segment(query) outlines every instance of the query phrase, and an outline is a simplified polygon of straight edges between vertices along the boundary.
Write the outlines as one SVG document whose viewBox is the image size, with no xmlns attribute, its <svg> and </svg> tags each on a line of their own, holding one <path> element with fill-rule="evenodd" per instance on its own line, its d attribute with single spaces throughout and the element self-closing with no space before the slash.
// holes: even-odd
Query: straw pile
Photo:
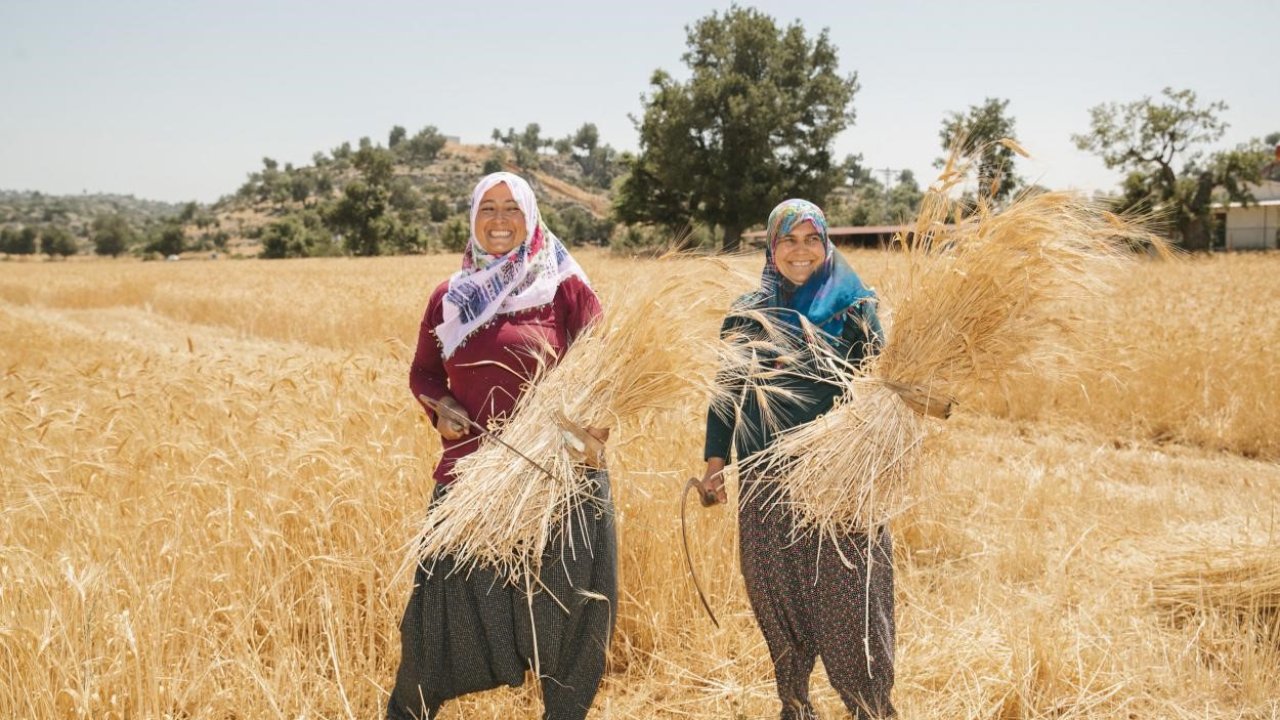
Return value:
<svg viewBox="0 0 1280 720">
<path fill-rule="evenodd" d="M 1184 553 L 1161 560 L 1160 566 L 1165 572 L 1152 583 L 1153 603 L 1176 623 L 1216 615 L 1259 631 L 1280 644 L 1280 546 L 1273 544 L 1257 546 L 1219 546 L 1210 551 Z"/>
<path fill-rule="evenodd" d="M 772 449 L 773 466 L 764 469 L 782 481 L 778 501 L 795 506 L 798 530 L 846 533 L 882 525 L 914 501 L 907 487 L 915 477 L 926 429 L 919 414 L 947 417 L 953 403 L 1018 370 L 1048 376 L 1069 373 L 1069 367 L 1051 360 L 1064 357 L 1083 324 L 1086 301 L 1104 296 L 1116 271 L 1132 257 L 1131 246 L 1160 243 L 1139 226 L 1121 219 L 1073 193 L 1051 192 L 1019 198 L 1000 213 L 984 202 L 963 216 L 949 196 L 966 174 L 954 161 L 926 195 L 910 236 L 897 238 L 910 263 L 904 285 L 892 294 L 892 324 L 881 355 L 859 368 L 844 368 L 845 395 L 830 412 L 813 423 L 789 431 Z"/>
<path fill-rule="evenodd" d="M 665 413 L 677 408 L 707 385 L 706 368 L 713 366 L 714 345 L 690 327 L 697 312 L 718 313 L 723 304 L 725 267 L 714 260 L 673 262 L 669 258 L 656 261 L 654 267 L 635 273 L 604 300 L 605 317 L 580 336 L 557 364 L 540 372 L 519 400 L 512 417 L 496 436 L 537 463 L 538 467 L 489 439 L 455 465 L 456 480 L 448 493 L 429 514 L 413 549 L 412 561 L 452 555 L 462 571 L 478 566 L 496 569 L 513 580 L 540 569 L 544 551 L 553 542 L 560 542 L 561 552 L 592 552 L 581 542 L 575 542 L 575 527 L 584 513 L 597 511 L 583 466 L 569 454 L 561 418 L 583 427 L 611 427 L 610 452 L 628 436 L 649 432 Z"/>
</svg>

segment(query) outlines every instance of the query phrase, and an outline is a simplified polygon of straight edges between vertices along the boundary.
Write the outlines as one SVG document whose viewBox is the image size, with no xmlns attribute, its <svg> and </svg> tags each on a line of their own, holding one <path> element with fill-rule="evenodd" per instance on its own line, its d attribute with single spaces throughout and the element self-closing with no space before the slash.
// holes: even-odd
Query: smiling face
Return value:
<svg viewBox="0 0 1280 720">
<path fill-rule="evenodd" d="M 505 182 L 499 182 L 485 192 L 481 198 L 475 217 L 474 234 L 482 249 L 490 255 L 504 255 L 523 243 L 527 236 L 525 215 Z"/>
<path fill-rule="evenodd" d="M 807 220 L 794 225 L 788 233 L 778 238 L 773 249 L 774 261 L 780 273 L 788 280 L 797 286 L 801 285 L 820 267 L 826 256 L 825 242 L 821 234 L 811 221 Z"/>
</svg>

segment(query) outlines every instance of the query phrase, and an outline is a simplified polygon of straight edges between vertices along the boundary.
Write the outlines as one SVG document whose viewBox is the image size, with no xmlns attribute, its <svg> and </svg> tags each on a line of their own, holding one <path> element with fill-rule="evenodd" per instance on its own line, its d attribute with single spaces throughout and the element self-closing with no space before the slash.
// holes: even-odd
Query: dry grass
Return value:
<svg viewBox="0 0 1280 720">
<path fill-rule="evenodd" d="M 1280 545 L 1273 541 L 1265 545 L 1253 546 L 1232 546 L 1228 544 L 1218 544 L 1210 550 L 1198 550 L 1170 556 L 1161 563 L 1162 574 L 1154 580 L 1152 590 L 1157 607 L 1167 611 L 1175 621 L 1196 620 L 1208 614 L 1232 619 L 1259 632 L 1276 646 L 1275 650 L 1280 654 Z"/>
<path fill-rule="evenodd" d="M 399 656 L 397 627 L 410 580 L 393 574 L 425 511 L 438 443 L 406 387 L 411 346 L 428 292 L 458 262 L 456 258 L 258 262 L 0 264 L 0 699 L 0 718 L 377 718 Z M 1280 367 L 1277 363 L 1280 255 L 1240 255 L 1141 265 L 1122 279 L 1076 384 L 1023 376 L 986 388 L 949 421 L 936 462 L 925 466 L 939 490 L 895 520 L 899 614 L 897 705 L 907 718 L 1272 718 L 1280 713 L 1275 651 L 1212 610 L 1176 624 L 1155 602 L 1156 582 L 1190 542 L 1231 559 L 1231 548 L 1274 544 L 1274 509 L 1280 505 Z M 735 522 L 725 507 L 690 516 L 694 559 L 724 629 L 708 624 L 686 578 L 678 541 L 678 488 L 700 467 L 704 406 L 694 401 L 646 432 L 620 433 L 609 442 L 620 536 L 620 617 L 607 675 L 592 718 L 767 718 L 777 714 L 767 655 L 737 574 Z M 538 717 L 535 693 L 529 684 L 447 704 L 444 718 Z M 655 267 L 584 252 L 579 258 L 611 304 L 627 278 Z M 886 289 L 906 277 L 906 259 L 893 253 L 855 252 L 850 261 L 873 284 Z M 819 711 L 838 718 L 840 703 L 818 674 L 813 685 Z M 719 321 L 708 313 L 688 327 L 713 339 Z M 752 276 L 762 260 L 758 255 L 730 262 Z"/>
</svg>

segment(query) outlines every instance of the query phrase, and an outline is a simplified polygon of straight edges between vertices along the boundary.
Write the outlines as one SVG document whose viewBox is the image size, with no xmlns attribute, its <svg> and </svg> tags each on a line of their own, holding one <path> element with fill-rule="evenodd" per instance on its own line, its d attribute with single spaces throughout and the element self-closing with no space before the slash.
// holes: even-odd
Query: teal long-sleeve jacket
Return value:
<svg viewBox="0 0 1280 720">
<path fill-rule="evenodd" d="M 770 398 L 768 412 L 771 421 L 767 423 L 756 392 L 749 391 L 741 375 L 723 367 L 716 380 L 725 394 L 734 400 L 733 406 L 712 404 L 707 413 L 704 459 L 718 457 L 729 461 L 731 445 L 739 463 L 745 466 L 771 446 L 776 438 L 791 428 L 811 421 L 829 411 L 843 390 L 835 369 L 819 361 L 810 344 L 802 342 L 800 351 L 783 354 L 767 348 L 759 351 L 759 365 L 773 370 L 766 382 L 786 393 L 762 393 Z M 848 308 L 841 336 L 829 339 L 833 350 L 854 365 L 879 352 L 884 342 L 884 334 L 876 310 L 876 300 L 871 296 Z M 753 339 L 766 340 L 768 336 L 760 321 L 752 317 L 749 311 L 764 307 L 759 293 L 748 293 L 737 300 L 722 324 L 720 335 L 723 341 L 736 342 Z"/>
</svg>

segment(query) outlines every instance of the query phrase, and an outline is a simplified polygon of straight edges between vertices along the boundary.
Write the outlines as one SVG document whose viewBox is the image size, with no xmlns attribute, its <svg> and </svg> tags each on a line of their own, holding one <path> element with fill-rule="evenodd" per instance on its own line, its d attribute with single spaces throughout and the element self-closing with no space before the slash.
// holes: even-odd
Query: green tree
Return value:
<svg viewBox="0 0 1280 720">
<path fill-rule="evenodd" d="M 1172 238 L 1190 250 L 1209 250 L 1213 233 L 1212 203 L 1215 188 L 1221 188 L 1229 201 L 1247 203 L 1255 201 L 1247 185 L 1258 181 L 1268 150 L 1259 141 L 1210 154 L 1205 147 L 1221 139 L 1228 125 L 1218 117 L 1228 108 L 1222 101 L 1201 105 L 1193 91 L 1164 88 L 1162 102 L 1148 97 L 1122 105 L 1110 103 L 1091 108 L 1091 132 L 1072 136 L 1078 148 L 1097 154 L 1109 168 L 1125 171 L 1118 211 L 1158 212 L 1169 221 Z"/>
<path fill-rule="evenodd" d="M 409 178 L 401 176 L 393 179 L 390 184 L 389 202 L 392 207 L 404 214 L 411 214 L 421 206 L 422 202 L 420 193 Z"/>
<path fill-rule="evenodd" d="M 94 245 L 96 254 L 106 256 L 117 257 L 128 249 L 135 241 L 135 234 L 126 219 L 119 213 L 113 214 L 103 214 L 96 217 L 92 225 L 91 238 Z"/>
<path fill-rule="evenodd" d="M 515 156 L 516 165 L 525 170 L 535 170 L 540 167 L 541 159 L 540 154 L 542 149 L 554 146 L 554 140 L 541 138 L 541 126 L 537 123 L 528 123 L 523 132 L 518 133 L 510 127 L 505 135 L 495 128 L 491 135 L 494 140 L 512 149 Z"/>
<path fill-rule="evenodd" d="M 834 138 L 854 121 L 852 99 L 858 88 L 856 74 L 839 75 L 837 53 L 825 29 L 811 40 L 797 21 L 784 29 L 760 11 L 733 6 L 723 15 L 713 13 L 686 29 L 688 49 L 681 58 L 691 71 L 689 80 L 681 83 L 663 69 L 654 72 L 643 118 L 637 124 L 640 135 L 640 154 L 628 161 L 629 172 L 615 197 L 615 215 L 624 222 L 656 222 L 677 229 L 692 220 L 720 227 L 725 251 L 735 251 L 744 228 L 763 221 L 771 207 L 782 198 L 801 196 L 822 204 L 841 176 L 840 166 L 831 159 Z"/>
<path fill-rule="evenodd" d="M 177 218 L 178 222 L 183 224 L 192 223 L 200 212 L 200 207 L 198 203 L 194 201 L 190 201 L 184 205 Z"/>
<path fill-rule="evenodd" d="M 553 217 L 546 220 L 547 224 L 564 242 L 574 245 L 587 243 L 596 244 L 606 244 L 612 233 L 614 224 L 609 218 L 600 219 L 581 206 L 573 205 L 555 212 Z"/>
<path fill-rule="evenodd" d="M 569 158 L 580 168 L 583 177 L 590 185 L 604 189 L 610 189 L 613 181 L 622 170 L 617 151 L 609 145 L 600 145 L 598 129 L 594 123 L 585 123 L 574 133 L 555 141 L 552 145 L 559 155 Z"/>
<path fill-rule="evenodd" d="M 457 253 L 464 251 L 470 235 L 467 220 L 459 215 L 445 223 L 441 235 L 441 241 L 443 248 L 448 252 Z"/>
<path fill-rule="evenodd" d="M 73 235 L 63 226 L 46 226 L 41 232 L 41 252 L 52 257 L 56 256 L 67 257 L 77 254 L 78 248 Z"/>
<path fill-rule="evenodd" d="M 291 193 L 290 186 L 291 166 L 286 165 L 289 170 L 281 171 L 277 161 L 269 157 L 262 158 L 263 170 L 259 173 L 252 174 L 248 184 L 258 201 L 282 204 L 290 198 Z M 194 214 L 195 203 L 189 203 L 188 207 Z M 244 193 L 245 187 L 240 190 Z"/>
<path fill-rule="evenodd" d="M 26 225 L 17 232 L 16 239 L 12 242 L 8 251 L 11 254 L 24 255 L 31 255 L 37 253 L 39 233 L 36 227 L 31 225 Z"/>
<path fill-rule="evenodd" d="M 958 143 L 963 154 L 977 156 L 978 197 L 1000 202 L 1009 197 L 1025 181 L 1013 172 L 1017 154 L 1012 148 L 999 142 L 1004 139 L 1016 140 L 1015 119 L 1006 113 L 1009 101 L 996 98 L 986 98 L 983 105 L 971 105 L 967 113 L 953 112 L 943 120 L 939 136 L 943 151 L 948 154 Z M 945 157 L 935 160 L 935 167 L 942 168 L 947 163 Z"/>
<path fill-rule="evenodd" d="M 359 256 L 375 256 L 381 254 L 383 243 L 389 234 L 386 220 L 388 199 L 386 188 L 371 184 L 363 180 L 355 180 L 345 186 L 342 197 L 330 208 L 325 217 L 328 226 L 343 237 L 344 246 L 350 253 Z"/>
<path fill-rule="evenodd" d="M 13 254 L 13 249 L 16 245 L 18 240 L 18 229 L 7 225 L 0 229 L 0 253 Z"/>
<path fill-rule="evenodd" d="M 358 256 L 377 256 L 388 248 L 400 251 L 416 251 L 425 243 L 419 228 L 392 213 L 392 187 L 394 160 L 390 151 L 367 144 L 355 153 L 353 163 L 362 176 L 344 186 L 343 194 L 324 214 L 325 223 L 332 232 L 342 236 L 347 251 Z"/>
<path fill-rule="evenodd" d="M 296 258 L 329 255 L 333 254 L 333 245 L 319 215 L 313 210 L 306 210 L 299 213 L 291 214 L 269 224 L 263 231 L 261 257 L 265 259 Z"/>
<path fill-rule="evenodd" d="M 175 222 L 166 222 L 156 230 L 146 248 L 147 252 L 156 252 L 166 257 L 180 255 L 186 247 L 186 240 L 183 227 Z"/>
<path fill-rule="evenodd" d="M 417 163 L 426 164 L 433 162 L 446 143 L 446 137 L 434 126 L 426 126 L 408 140 L 401 144 L 404 150 L 404 157 Z"/>
<path fill-rule="evenodd" d="M 395 167 L 393 155 L 386 149 L 370 146 L 366 146 L 357 151 L 353 159 L 353 164 L 368 183 L 386 187 L 391 181 Z"/>
<path fill-rule="evenodd" d="M 388 141 L 388 148 L 394 150 L 406 137 L 407 132 L 403 126 L 397 125 L 390 130 Z"/>
<path fill-rule="evenodd" d="M 316 171 L 310 168 L 294 169 L 287 174 L 286 184 L 289 198 L 294 202 L 303 203 L 316 191 L 317 179 Z"/>
<path fill-rule="evenodd" d="M 502 171 L 505 167 L 505 155 L 499 151 L 492 154 L 485 162 L 481 171 L 487 175 L 496 172 Z"/>
<path fill-rule="evenodd" d="M 438 195 L 433 195 L 428 202 L 428 211 L 429 217 L 432 222 L 442 222 L 447 219 L 450 213 L 450 208 L 446 200 L 442 197 Z"/>
</svg>

